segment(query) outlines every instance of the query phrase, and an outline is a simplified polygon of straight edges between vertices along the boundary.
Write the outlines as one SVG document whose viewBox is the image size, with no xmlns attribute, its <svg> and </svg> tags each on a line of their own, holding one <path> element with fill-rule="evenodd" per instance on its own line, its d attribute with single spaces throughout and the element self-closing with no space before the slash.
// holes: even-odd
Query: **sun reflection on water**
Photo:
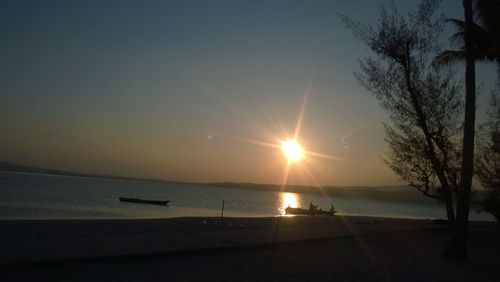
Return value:
<svg viewBox="0 0 500 282">
<path fill-rule="evenodd" d="M 300 207 L 301 201 L 300 203 L 300 198 L 297 193 L 282 192 L 279 196 L 278 202 L 278 206 L 277 210 L 279 215 L 286 215 L 285 208 L 290 207 L 295 208 Z"/>
</svg>

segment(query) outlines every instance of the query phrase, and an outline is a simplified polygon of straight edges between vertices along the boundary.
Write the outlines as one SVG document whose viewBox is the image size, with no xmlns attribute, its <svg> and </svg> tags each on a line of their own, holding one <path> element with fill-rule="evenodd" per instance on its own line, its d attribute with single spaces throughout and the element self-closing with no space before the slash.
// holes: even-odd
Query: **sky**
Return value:
<svg viewBox="0 0 500 282">
<path fill-rule="evenodd" d="M 299 114 L 304 104 L 303 117 L 299 140 L 307 150 L 327 155 L 332 158 L 306 158 L 303 163 L 290 165 L 289 184 L 349 186 L 402 184 L 399 178 L 384 165 L 380 158 L 386 150 L 380 123 L 388 119 L 373 96 L 357 84 L 352 72 L 359 70 L 357 59 L 369 55 L 368 50 L 347 30 L 337 14 L 342 13 L 365 24 L 376 24 L 380 5 L 388 6 L 389 0 L 314 1 L 201 1 L 7 1 L 0 4 L 0 160 L 50 168 L 82 172 L 200 182 L 223 181 L 269 183 L 282 183 L 287 161 L 280 150 L 259 144 L 277 144 L 285 138 L 293 136 Z M 462 17 L 460 1 L 444 0 L 439 11 L 450 17 Z M 402 11 L 413 9 L 417 1 L 395 1 Z M 493 74 L 494 67 L 484 72 Z"/>
</svg>

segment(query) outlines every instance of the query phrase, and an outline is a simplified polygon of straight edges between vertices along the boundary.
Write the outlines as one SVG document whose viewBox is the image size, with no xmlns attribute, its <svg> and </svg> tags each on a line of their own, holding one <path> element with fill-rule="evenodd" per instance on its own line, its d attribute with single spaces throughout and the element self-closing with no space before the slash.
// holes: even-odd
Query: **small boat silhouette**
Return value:
<svg viewBox="0 0 500 282">
<path fill-rule="evenodd" d="M 122 197 L 121 198 L 120 196 L 119 201 L 126 202 L 141 203 L 146 204 L 165 205 L 169 205 L 167 204 L 171 201 L 157 200 L 150 200 L 134 198 Z"/>
</svg>

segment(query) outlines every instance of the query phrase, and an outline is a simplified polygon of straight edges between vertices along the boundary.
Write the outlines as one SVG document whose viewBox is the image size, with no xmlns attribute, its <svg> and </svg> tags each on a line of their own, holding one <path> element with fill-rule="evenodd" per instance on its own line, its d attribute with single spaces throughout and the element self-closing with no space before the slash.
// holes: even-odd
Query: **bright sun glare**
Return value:
<svg viewBox="0 0 500 282">
<path fill-rule="evenodd" d="M 292 139 L 281 142 L 281 147 L 284 154 L 285 154 L 289 161 L 300 161 L 304 156 L 304 152 L 301 146 L 296 140 L 290 140 Z"/>
</svg>

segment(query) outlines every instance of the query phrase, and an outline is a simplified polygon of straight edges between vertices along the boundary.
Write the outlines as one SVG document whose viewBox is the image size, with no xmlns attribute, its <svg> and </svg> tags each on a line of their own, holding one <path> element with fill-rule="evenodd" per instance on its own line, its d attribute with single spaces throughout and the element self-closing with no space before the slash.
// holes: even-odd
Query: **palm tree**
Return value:
<svg viewBox="0 0 500 282">
<path fill-rule="evenodd" d="M 497 71 L 500 79 L 500 0 L 473 0 L 473 12 L 477 21 L 472 21 L 471 48 L 471 52 L 475 61 L 482 62 L 495 62 L 497 65 Z M 460 50 L 446 50 L 439 54 L 436 58 L 437 63 L 447 64 L 464 61 L 466 56 L 465 48 L 466 22 L 458 19 L 448 19 L 447 21 L 451 23 L 456 27 L 457 31 L 452 37 L 451 41 L 460 45 Z"/>
<path fill-rule="evenodd" d="M 466 64 L 466 95 L 462 162 L 461 183 L 458 195 L 457 214 L 454 236 L 443 256 L 454 259 L 465 260 L 467 256 L 466 238 L 473 170 L 474 148 L 475 114 L 475 61 L 486 62 L 496 62 L 500 82 L 500 16 L 500 0 L 463 0 L 464 12 L 464 21 L 453 19 L 448 20 L 457 27 L 458 32 L 452 37 L 452 41 L 461 42 L 461 49 L 445 51 L 437 56 L 436 61 L 440 63 L 451 63 L 464 60 Z M 476 15 L 476 23 L 473 19 L 474 14 Z"/>
</svg>

